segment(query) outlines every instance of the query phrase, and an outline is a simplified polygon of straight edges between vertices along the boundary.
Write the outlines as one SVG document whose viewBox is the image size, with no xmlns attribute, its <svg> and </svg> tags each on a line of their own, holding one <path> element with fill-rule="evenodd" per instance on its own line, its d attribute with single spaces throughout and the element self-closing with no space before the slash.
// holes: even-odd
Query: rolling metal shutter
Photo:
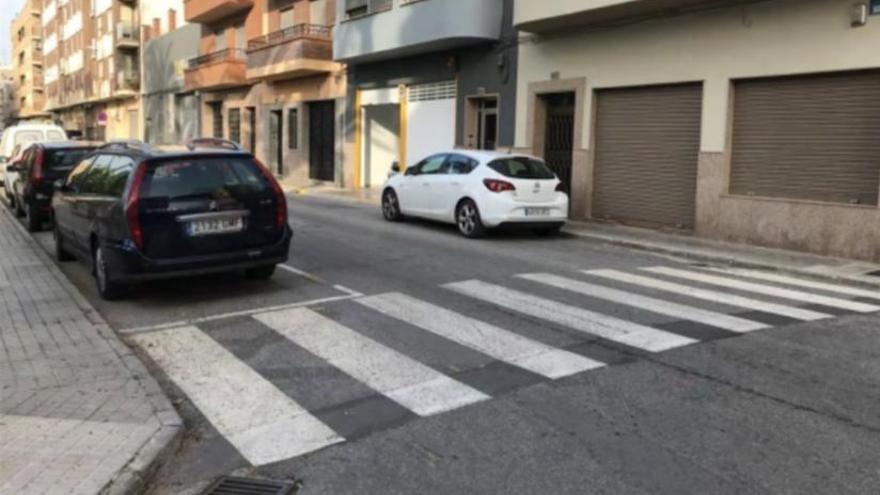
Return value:
<svg viewBox="0 0 880 495">
<path fill-rule="evenodd" d="M 870 205 L 877 205 L 880 186 L 880 71 L 870 71 L 739 81 L 734 84 L 734 115 L 730 188 L 732 194 Z"/>
<path fill-rule="evenodd" d="M 697 167 L 700 139 L 702 88 L 699 84 L 676 85 L 602 90 L 597 91 L 596 148 L 594 174 L 593 217 L 651 226 L 668 226 L 690 229 L 694 226 Z"/>
</svg>

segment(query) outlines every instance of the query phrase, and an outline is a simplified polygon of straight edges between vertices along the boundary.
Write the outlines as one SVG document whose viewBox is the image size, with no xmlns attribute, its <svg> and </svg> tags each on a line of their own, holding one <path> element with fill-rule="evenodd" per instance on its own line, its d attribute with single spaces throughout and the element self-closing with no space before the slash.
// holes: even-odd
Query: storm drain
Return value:
<svg viewBox="0 0 880 495">
<path fill-rule="evenodd" d="M 292 493 L 295 487 L 295 482 L 291 481 L 281 481 L 235 477 L 223 477 L 209 487 L 202 495 L 287 495 Z"/>
</svg>

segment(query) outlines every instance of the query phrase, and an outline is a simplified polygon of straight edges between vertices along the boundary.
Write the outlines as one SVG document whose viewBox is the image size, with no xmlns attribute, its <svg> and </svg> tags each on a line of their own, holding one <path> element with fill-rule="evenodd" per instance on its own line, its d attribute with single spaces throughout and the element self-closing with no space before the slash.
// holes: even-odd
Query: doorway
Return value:
<svg viewBox="0 0 880 495">
<path fill-rule="evenodd" d="M 547 165 L 558 177 L 565 186 L 567 191 L 571 192 L 572 166 L 574 132 L 575 92 L 567 92 L 542 95 L 546 108 L 546 120 L 544 138 L 544 159 Z"/>
<path fill-rule="evenodd" d="M 273 168 L 279 176 L 284 175 L 283 158 L 283 127 L 282 110 L 271 110 L 269 114 L 269 146 L 268 155 L 273 162 Z"/>
<path fill-rule="evenodd" d="M 335 180 L 335 100 L 308 102 L 309 134 L 309 177 L 314 180 L 331 181 Z"/>
<path fill-rule="evenodd" d="M 364 172 L 362 176 L 364 187 L 381 186 L 385 180 L 393 162 L 399 160 L 400 106 L 396 104 L 380 104 L 363 107 L 364 117 L 363 166 Z"/>
<path fill-rule="evenodd" d="M 477 148 L 484 150 L 495 150 L 497 146 L 498 124 L 498 99 L 493 97 L 491 98 L 483 98 L 479 100 L 477 111 Z"/>
</svg>

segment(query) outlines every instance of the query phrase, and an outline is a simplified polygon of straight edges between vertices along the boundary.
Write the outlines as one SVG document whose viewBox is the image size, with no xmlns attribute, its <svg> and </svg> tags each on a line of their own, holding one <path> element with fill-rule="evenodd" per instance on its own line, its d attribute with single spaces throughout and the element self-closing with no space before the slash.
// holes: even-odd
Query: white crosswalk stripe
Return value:
<svg viewBox="0 0 880 495">
<path fill-rule="evenodd" d="M 809 293 L 797 290 L 787 289 L 758 283 L 748 282 L 710 274 L 670 267 L 650 267 L 641 269 L 649 272 L 687 280 L 739 290 L 752 292 L 768 296 L 798 301 L 805 303 L 822 305 L 857 312 L 866 313 L 880 311 L 880 306 L 837 298 Z"/>
<path fill-rule="evenodd" d="M 258 314 L 255 318 L 299 346 L 318 356 L 347 374 L 387 397 L 421 416 L 426 416 L 451 410 L 490 398 L 484 394 L 394 350 L 364 336 L 347 327 L 306 308 L 299 308 L 289 310 Z"/>
<path fill-rule="evenodd" d="M 731 331 L 743 333 L 768 328 L 768 325 L 750 320 L 691 306 L 645 296 L 555 275 L 543 273 L 521 274 L 518 277 L 596 298 L 634 307 L 648 311 L 680 319 L 688 320 Z"/>
<path fill-rule="evenodd" d="M 277 388 L 196 327 L 189 326 L 131 336 L 141 348 L 150 355 L 214 426 L 251 464 L 258 466 L 301 455 L 345 440 Z"/>
<path fill-rule="evenodd" d="M 705 300 L 717 303 L 745 308 L 751 310 L 775 314 L 799 320 L 812 321 L 832 317 L 826 313 L 758 300 L 718 291 L 711 290 L 680 284 L 645 276 L 628 273 L 610 269 L 599 269 L 595 270 L 583 270 L 586 274 L 661 291 L 673 293 L 697 299 Z"/>
<path fill-rule="evenodd" d="M 460 314 L 400 293 L 389 293 L 376 296 L 361 298 L 357 302 L 388 316 L 398 319 L 502 361 L 550 378 L 558 378 L 583 371 L 600 367 L 605 364 L 564 350 L 554 348 L 476 319 L 470 318 Z"/>
<path fill-rule="evenodd" d="M 724 268 L 710 267 L 705 269 L 715 272 L 733 275 L 806 288 L 832 292 L 848 296 L 868 298 L 880 300 L 880 291 L 876 290 L 865 289 L 804 279 L 773 273 L 747 269 L 733 268 Z"/>
<path fill-rule="evenodd" d="M 578 331 L 638 348 L 653 352 L 661 351 L 694 343 L 696 340 L 669 332 L 600 314 L 584 309 L 560 303 L 531 294 L 476 280 L 447 284 L 443 286 L 459 293 L 515 311 L 562 325 Z"/>
</svg>

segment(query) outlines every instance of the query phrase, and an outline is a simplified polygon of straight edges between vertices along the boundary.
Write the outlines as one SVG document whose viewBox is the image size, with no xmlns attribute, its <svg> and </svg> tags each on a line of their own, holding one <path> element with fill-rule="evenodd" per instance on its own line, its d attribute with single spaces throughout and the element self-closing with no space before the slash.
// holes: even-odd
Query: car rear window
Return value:
<svg viewBox="0 0 880 495">
<path fill-rule="evenodd" d="M 14 136 L 14 144 L 25 144 L 44 140 L 42 131 L 36 130 L 22 130 L 16 132 Z"/>
<path fill-rule="evenodd" d="M 140 194 L 145 198 L 165 198 L 169 200 L 195 198 L 203 198 L 222 199 L 264 194 L 271 191 L 271 186 L 252 159 L 240 157 L 231 158 L 223 157 L 212 157 L 180 160 L 162 161 L 148 168 Z"/>
<path fill-rule="evenodd" d="M 554 173 L 540 160 L 524 157 L 515 157 L 494 160 L 488 164 L 490 168 L 507 177 L 521 179 L 551 179 L 555 177 Z"/>
<path fill-rule="evenodd" d="M 52 141 L 62 141 L 66 140 L 66 139 L 63 133 L 59 131 L 54 130 L 51 130 L 47 131 L 47 140 Z"/>
<path fill-rule="evenodd" d="M 59 174 L 63 174 L 69 171 L 81 160 L 88 154 L 94 150 L 90 148 L 78 148 L 74 149 L 68 149 L 48 150 L 45 163 L 49 171 L 51 171 Z"/>
</svg>

